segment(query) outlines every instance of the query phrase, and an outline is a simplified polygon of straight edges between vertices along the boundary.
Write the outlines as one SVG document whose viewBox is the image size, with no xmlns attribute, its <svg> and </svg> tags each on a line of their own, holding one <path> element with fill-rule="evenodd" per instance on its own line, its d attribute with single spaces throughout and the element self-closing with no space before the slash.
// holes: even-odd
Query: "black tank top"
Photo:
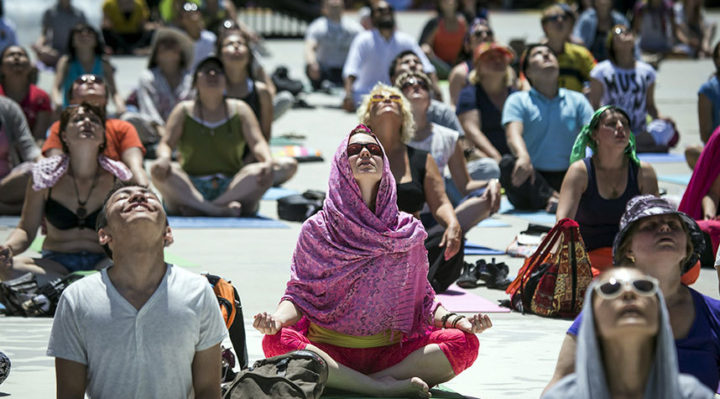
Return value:
<svg viewBox="0 0 720 399">
<path fill-rule="evenodd" d="M 397 184 L 397 202 L 399 210 L 413 214 L 422 210 L 425 203 L 424 188 L 423 184 L 426 171 L 425 167 L 429 153 L 425 151 L 420 150 L 407 146 L 407 150 L 412 180 L 409 182 Z"/>
<path fill-rule="evenodd" d="M 588 251 L 603 247 L 612 247 L 614 238 L 619 230 L 619 222 L 628 201 L 635 196 L 640 194 L 637 177 L 639 167 L 633 162 L 629 161 L 627 184 L 625 190 L 621 196 L 615 199 L 606 199 L 600 196 L 597 186 L 597 181 L 591 157 L 583 159 L 588 173 L 588 185 L 580 200 L 575 218 L 579 225 L 581 234 Z"/>
<path fill-rule="evenodd" d="M 46 221 L 59 230 L 68 230 L 74 228 L 78 228 L 82 229 L 86 228 L 91 229 L 95 229 L 96 225 L 96 221 L 101 209 L 101 207 L 89 214 L 83 218 L 78 217 L 78 215 L 57 201 L 52 198 L 52 187 L 48 193 L 48 197 L 46 201 L 44 210 Z"/>
</svg>

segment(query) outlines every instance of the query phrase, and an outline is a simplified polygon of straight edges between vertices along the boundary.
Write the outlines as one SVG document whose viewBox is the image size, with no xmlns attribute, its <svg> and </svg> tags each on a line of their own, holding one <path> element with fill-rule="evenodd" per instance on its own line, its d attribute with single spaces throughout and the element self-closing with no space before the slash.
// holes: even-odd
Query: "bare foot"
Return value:
<svg viewBox="0 0 720 399">
<path fill-rule="evenodd" d="M 418 377 L 413 377 L 408 379 L 400 380 L 387 376 L 376 379 L 378 380 L 381 390 L 380 396 L 402 396 L 410 398 L 430 398 L 431 396 L 429 387 L 423 380 Z"/>
<path fill-rule="evenodd" d="M 230 212 L 229 216 L 237 217 L 241 216 L 242 212 L 242 206 L 240 202 L 236 201 L 230 201 L 232 202 L 228 203 L 227 207 Z"/>
</svg>

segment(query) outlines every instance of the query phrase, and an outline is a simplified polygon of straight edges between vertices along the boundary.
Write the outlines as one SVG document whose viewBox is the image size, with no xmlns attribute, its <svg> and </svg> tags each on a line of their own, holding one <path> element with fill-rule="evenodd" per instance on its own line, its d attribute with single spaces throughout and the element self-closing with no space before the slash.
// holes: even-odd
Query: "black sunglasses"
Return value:
<svg viewBox="0 0 720 399">
<path fill-rule="evenodd" d="M 477 38 L 493 36 L 494 34 L 493 30 L 489 29 L 485 29 L 485 30 L 480 29 L 473 32 L 473 36 Z"/>
<path fill-rule="evenodd" d="M 366 148 L 371 155 L 381 157 L 383 156 L 383 152 L 381 146 L 376 143 L 368 142 L 370 143 L 354 143 L 348 144 L 347 149 L 347 153 L 348 157 L 358 155 L 362 152 L 363 148 Z"/>
<path fill-rule="evenodd" d="M 558 22 L 563 21 L 567 19 L 567 16 L 560 14 L 549 16 L 542 18 L 541 22 L 543 23 L 550 22 Z"/>
<path fill-rule="evenodd" d="M 374 13 L 391 13 L 395 10 L 394 9 L 392 6 L 389 6 L 385 7 L 380 7 L 373 9 Z"/>
<path fill-rule="evenodd" d="M 404 81 L 401 86 L 401 91 L 414 86 L 417 85 L 426 90 L 428 90 L 428 86 L 426 82 L 423 80 L 412 77 Z"/>
<path fill-rule="evenodd" d="M 95 75 L 90 74 L 86 74 L 79 77 L 73 83 L 79 85 L 87 83 L 93 83 L 97 84 L 104 85 L 105 83 L 102 77 Z"/>
</svg>

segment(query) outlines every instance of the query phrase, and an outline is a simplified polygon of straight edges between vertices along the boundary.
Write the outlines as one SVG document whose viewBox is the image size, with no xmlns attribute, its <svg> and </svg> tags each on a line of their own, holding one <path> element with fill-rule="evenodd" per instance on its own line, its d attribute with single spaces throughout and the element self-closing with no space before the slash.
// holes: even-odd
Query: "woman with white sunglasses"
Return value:
<svg viewBox="0 0 720 399">
<path fill-rule="evenodd" d="M 583 311 L 584 315 L 577 340 L 577 354 L 575 360 L 575 372 L 565 377 L 544 394 L 543 399 L 564 398 L 651 398 L 655 399 L 702 398 L 713 398 L 713 393 L 692 375 L 678 373 L 677 357 L 668 315 L 658 280 L 632 268 L 616 268 L 601 274 L 586 293 Z"/>
<path fill-rule="evenodd" d="M 683 213 L 675 210 L 666 200 L 650 195 L 642 195 L 630 200 L 620 221 L 620 230 L 616 236 L 613 245 L 614 264 L 634 267 L 639 271 L 657 279 L 664 298 L 678 357 L 679 372 L 692 375 L 711 390 L 717 391 L 720 378 L 720 301 L 706 296 L 681 283 L 681 275 L 695 264 L 705 245 L 702 233 L 694 220 Z M 587 316 L 582 312 L 567 332 L 561 348 L 555 372 L 546 390 L 550 388 L 563 377 L 575 371 L 575 354 L 579 353 L 580 323 Z"/>
</svg>

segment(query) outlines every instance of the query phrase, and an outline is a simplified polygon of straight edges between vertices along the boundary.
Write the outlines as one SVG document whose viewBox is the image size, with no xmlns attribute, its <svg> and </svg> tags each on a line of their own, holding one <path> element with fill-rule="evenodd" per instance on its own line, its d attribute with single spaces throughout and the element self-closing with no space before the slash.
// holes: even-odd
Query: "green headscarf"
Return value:
<svg viewBox="0 0 720 399">
<path fill-rule="evenodd" d="M 595 154 L 597 151 L 596 143 L 591 137 L 592 132 L 596 129 L 604 112 L 608 110 L 613 110 L 622 113 L 630 122 L 630 119 L 624 110 L 614 105 L 608 105 L 600 108 L 593 114 L 589 123 L 582 128 L 576 139 L 571 152 L 570 159 L 570 165 L 578 160 L 585 158 L 586 151 L 586 147 L 590 147 Z M 636 153 L 636 143 L 634 133 L 629 134 L 629 143 L 625 149 L 625 153 L 632 162 L 639 166 L 640 162 Z"/>
</svg>

